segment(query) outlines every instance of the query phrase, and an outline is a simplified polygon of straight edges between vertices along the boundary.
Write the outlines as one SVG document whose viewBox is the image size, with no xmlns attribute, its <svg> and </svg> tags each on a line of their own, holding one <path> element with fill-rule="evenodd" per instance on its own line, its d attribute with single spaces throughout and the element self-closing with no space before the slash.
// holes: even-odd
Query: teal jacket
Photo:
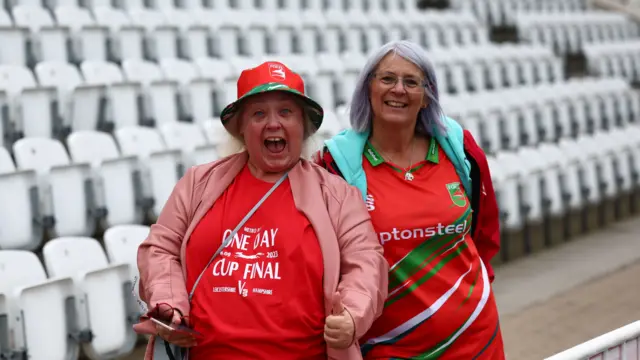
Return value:
<svg viewBox="0 0 640 360">
<path fill-rule="evenodd" d="M 365 173 L 363 169 L 363 152 L 367 141 L 369 137 L 369 132 L 359 133 L 353 130 L 349 129 L 341 132 L 332 138 L 325 141 L 325 145 L 331 154 L 334 160 L 346 181 L 360 190 L 364 200 L 366 200 L 367 192 L 367 182 Z M 444 124 L 446 130 L 444 134 L 435 136 L 440 146 L 454 165 L 468 198 L 471 199 L 472 195 L 472 187 L 470 175 L 471 170 L 471 166 L 465 154 L 463 129 L 456 121 L 448 117 L 444 117 Z"/>
</svg>

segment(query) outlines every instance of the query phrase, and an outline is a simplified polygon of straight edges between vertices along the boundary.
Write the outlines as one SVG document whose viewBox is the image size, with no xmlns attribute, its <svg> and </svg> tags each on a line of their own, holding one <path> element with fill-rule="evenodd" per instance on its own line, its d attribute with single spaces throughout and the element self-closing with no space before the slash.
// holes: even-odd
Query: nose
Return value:
<svg viewBox="0 0 640 360">
<path fill-rule="evenodd" d="M 281 128 L 282 126 L 280 120 L 276 114 L 271 113 L 268 117 L 267 119 L 266 128 L 270 130 L 277 130 Z"/>
<path fill-rule="evenodd" d="M 398 79 L 394 86 L 391 89 L 392 92 L 399 93 L 405 93 L 406 91 L 405 86 L 404 88 L 404 83 L 402 79 Z"/>
</svg>

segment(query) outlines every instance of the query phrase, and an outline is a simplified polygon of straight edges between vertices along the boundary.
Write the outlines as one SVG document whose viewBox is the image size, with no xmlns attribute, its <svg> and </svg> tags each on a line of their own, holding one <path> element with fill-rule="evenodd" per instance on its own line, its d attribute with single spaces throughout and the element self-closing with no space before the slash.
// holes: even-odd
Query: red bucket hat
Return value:
<svg viewBox="0 0 640 360">
<path fill-rule="evenodd" d="M 220 116 L 222 123 L 232 136 L 239 137 L 238 123 L 235 115 L 237 114 L 244 100 L 251 96 L 272 91 L 283 91 L 293 94 L 301 99 L 306 106 L 305 111 L 315 129 L 311 129 L 311 133 L 315 133 L 321 126 L 324 112 L 322 107 L 310 98 L 305 95 L 305 88 L 303 79 L 300 75 L 292 71 L 280 62 L 271 61 L 265 62 L 254 68 L 243 70 L 237 82 L 237 100 L 225 107 Z"/>
</svg>

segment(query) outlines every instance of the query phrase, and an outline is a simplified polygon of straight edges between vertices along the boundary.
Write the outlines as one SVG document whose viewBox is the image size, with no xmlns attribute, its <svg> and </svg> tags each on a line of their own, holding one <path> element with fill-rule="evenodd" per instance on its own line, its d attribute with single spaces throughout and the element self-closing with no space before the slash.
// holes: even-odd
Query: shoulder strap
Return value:
<svg viewBox="0 0 640 360">
<path fill-rule="evenodd" d="M 226 237 L 209 261 L 197 278 L 189 294 L 189 302 L 191 302 L 196 288 L 203 275 L 214 260 L 220 253 L 229 243 L 237 233 L 264 202 L 282 183 L 287 177 L 289 173 L 285 173 L 270 189 L 254 206 L 245 216 L 238 224 L 234 230 Z"/>
</svg>

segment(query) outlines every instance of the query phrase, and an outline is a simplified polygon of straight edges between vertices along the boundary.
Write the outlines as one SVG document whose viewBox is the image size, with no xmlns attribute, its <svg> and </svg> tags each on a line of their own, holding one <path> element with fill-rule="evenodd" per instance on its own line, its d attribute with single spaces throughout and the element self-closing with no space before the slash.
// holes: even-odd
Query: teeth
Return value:
<svg viewBox="0 0 640 360">
<path fill-rule="evenodd" d="M 404 104 L 399 102 L 393 101 L 387 101 L 386 104 L 390 106 L 397 107 L 403 107 L 406 105 Z"/>
<path fill-rule="evenodd" d="M 283 141 L 284 139 L 280 137 L 270 137 L 265 140 L 275 142 L 279 141 Z"/>
</svg>

